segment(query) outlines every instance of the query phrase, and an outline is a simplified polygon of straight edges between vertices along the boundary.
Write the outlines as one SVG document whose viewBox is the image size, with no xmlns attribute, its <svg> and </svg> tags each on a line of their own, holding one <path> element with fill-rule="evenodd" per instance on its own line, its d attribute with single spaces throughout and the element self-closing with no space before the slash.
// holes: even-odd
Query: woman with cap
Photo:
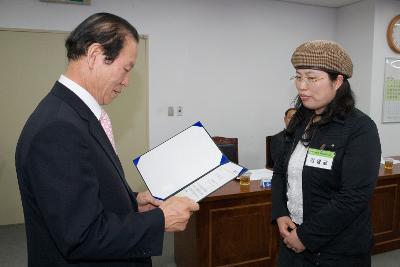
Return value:
<svg viewBox="0 0 400 267">
<path fill-rule="evenodd" d="M 294 51 L 291 61 L 297 72 L 293 78 L 298 92 L 295 106 L 297 111 L 291 121 L 285 133 L 284 152 L 282 157 L 275 166 L 272 181 L 272 219 L 277 222 L 281 238 L 278 266 L 321 266 L 362 267 L 371 265 L 370 250 L 373 244 L 369 202 L 374 190 L 379 169 L 381 150 L 379 136 L 375 123 L 365 114 L 354 107 L 355 103 L 348 79 L 352 76 L 353 66 L 351 59 L 343 48 L 335 42 L 318 40 L 302 44 Z"/>
</svg>

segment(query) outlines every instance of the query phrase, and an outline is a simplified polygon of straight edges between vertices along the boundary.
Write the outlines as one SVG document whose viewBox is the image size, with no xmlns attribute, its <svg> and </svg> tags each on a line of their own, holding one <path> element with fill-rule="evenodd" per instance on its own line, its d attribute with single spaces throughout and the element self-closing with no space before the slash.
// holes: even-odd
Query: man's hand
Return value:
<svg viewBox="0 0 400 267">
<path fill-rule="evenodd" d="M 297 230 L 295 229 L 290 232 L 290 233 L 287 237 L 283 239 L 284 244 L 290 249 L 292 249 L 294 252 L 299 253 L 303 252 L 305 249 L 305 247 L 298 237 L 297 234 Z"/>
<path fill-rule="evenodd" d="M 199 205 L 192 200 L 186 197 L 179 197 L 173 196 L 165 201 L 159 206 L 164 213 L 165 221 L 165 231 L 168 232 L 183 231 L 186 227 L 187 224 L 190 217 L 193 212 L 199 210 Z"/>
<path fill-rule="evenodd" d="M 277 218 L 277 222 L 280 234 L 283 239 L 290 235 L 290 233 L 294 228 L 295 230 L 296 226 L 293 222 L 289 216 L 285 216 Z"/>
<path fill-rule="evenodd" d="M 139 211 L 140 212 L 148 211 L 153 209 L 161 205 L 162 201 L 156 199 L 151 195 L 149 191 L 144 191 L 146 192 L 142 192 L 138 193 L 136 200 L 137 200 Z"/>
</svg>

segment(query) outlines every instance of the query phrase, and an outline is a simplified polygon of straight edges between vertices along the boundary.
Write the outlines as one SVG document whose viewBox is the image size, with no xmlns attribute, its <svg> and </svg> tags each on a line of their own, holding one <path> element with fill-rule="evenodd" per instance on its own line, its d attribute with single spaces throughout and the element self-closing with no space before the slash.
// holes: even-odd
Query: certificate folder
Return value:
<svg viewBox="0 0 400 267">
<path fill-rule="evenodd" d="M 164 200 L 173 195 L 186 196 L 198 201 L 205 197 L 220 187 L 244 172 L 246 169 L 229 161 L 227 157 L 221 152 L 201 123 L 202 122 L 198 122 L 132 161 L 136 166 L 150 192 L 154 197 Z"/>
</svg>

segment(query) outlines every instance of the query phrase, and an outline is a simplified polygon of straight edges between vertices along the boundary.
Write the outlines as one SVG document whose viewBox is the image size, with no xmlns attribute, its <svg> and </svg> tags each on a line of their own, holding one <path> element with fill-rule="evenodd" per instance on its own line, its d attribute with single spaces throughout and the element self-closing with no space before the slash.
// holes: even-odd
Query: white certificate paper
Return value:
<svg viewBox="0 0 400 267">
<path fill-rule="evenodd" d="M 244 168 L 231 162 L 230 162 L 223 165 L 221 165 L 211 172 L 205 175 L 200 179 L 199 179 L 175 195 L 179 196 L 185 196 L 192 199 L 197 202 L 216 190 L 239 175 L 239 174 Z"/>
<path fill-rule="evenodd" d="M 154 197 L 164 200 L 173 195 L 188 196 L 197 202 L 220 187 L 236 177 L 246 169 L 231 162 L 223 155 L 201 123 L 199 122 L 190 127 L 139 157 L 133 161 L 149 190 Z"/>
</svg>

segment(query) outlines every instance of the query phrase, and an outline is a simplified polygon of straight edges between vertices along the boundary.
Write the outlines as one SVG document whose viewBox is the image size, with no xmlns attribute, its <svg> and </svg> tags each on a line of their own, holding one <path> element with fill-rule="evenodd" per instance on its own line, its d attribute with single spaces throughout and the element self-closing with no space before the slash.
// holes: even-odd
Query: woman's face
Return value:
<svg viewBox="0 0 400 267">
<path fill-rule="evenodd" d="M 343 82 L 343 76 L 339 74 L 335 81 L 331 81 L 328 74 L 323 71 L 311 69 L 296 69 L 295 83 L 298 93 L 300 99 L 305 107 L 312 110 L 317 114 L 321 114 L 329 103 L 334 99 L 337 90 Z"/>
</svg>

